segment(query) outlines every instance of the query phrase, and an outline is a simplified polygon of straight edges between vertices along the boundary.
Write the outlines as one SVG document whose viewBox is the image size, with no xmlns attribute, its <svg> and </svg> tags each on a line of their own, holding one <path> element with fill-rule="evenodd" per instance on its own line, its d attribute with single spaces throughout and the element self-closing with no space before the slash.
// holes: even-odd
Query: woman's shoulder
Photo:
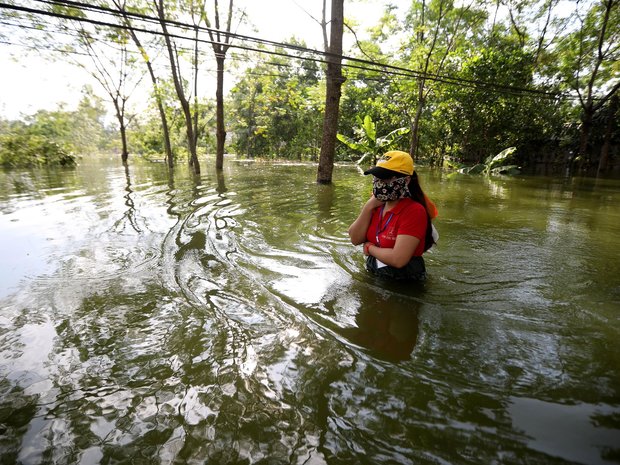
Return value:
<svg viewBox="0 0 620 465">
<path fill-rule="evenodd" d="M 403 211 L 414 212 L 418 211 L 425 212 L 425 207 L 420 203 L 408 197 L 403 199 L 398 203 L 403 205 L 401 205 L 401 210 Z"/>
</svg>

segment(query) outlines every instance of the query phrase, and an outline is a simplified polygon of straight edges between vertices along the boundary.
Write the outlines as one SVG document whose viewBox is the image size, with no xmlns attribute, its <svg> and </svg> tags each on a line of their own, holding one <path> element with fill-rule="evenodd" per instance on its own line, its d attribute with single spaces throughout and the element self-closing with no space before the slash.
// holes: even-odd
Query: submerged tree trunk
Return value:
<svg viewBox="0 0 620 465">
<path fill-rule="evenodd" d="M 216 170 L 223 170 L 223 165 L 225 144 L 226 134 L 224 118 L 224 101 L 223 92 L 224 70 L 224 64 L 225 56 L 219 56 L 216 58 L 217 66 L 217 76 L 216 99 Z"/>
<path fill-rule="evenodd" d="M 611 138 L 614 126 L 617 122 L 615 117 L 618 110 L 618 105 L 619 99 L 617 95 L 614 95 L 611 99 L 608 111 L 608 115 L 605 132 L 603 145 L 601 151 L 598 169 L 597 170 L 597 177 L 603 174 L 608 170 L 609 153 L 611 142 Z"/>
<path fill-rule="evenodd" d="M 209 17 L 204 10 L 204 15 L 212 45 L 213 52 L 216 59 L 217 67 L 216 102 L 216 170 L 223 170 L 223 165 L 226 135 L 224 115 L 224 98 L 223 93 L 224 71 L 224 64 L 227 52 L 230 46 L 232 39 L 231 35 L 234 0 L 229 0 L 225 31 L 221 31 L 220 26 L 220 20 L 219 1 L 214 0 L 214 13 L 213 18 L 215 22 L 215 30 L 213 30 Z"/>
<path fill-rule="evenodd" d="M 181 80 L 177 57 L 178 55 L 167 29 L 163 0 L 155 0 L 155 5 L 165 41 L 168 53 L 174 85 L 185 120 L 187 140 L 190 157 L 189 163 L 196 174 L 200 174 L 200 168 L 197 156 L 196 143 L 196 138 L 194 132 L 193 122 L 190 104 L 185 94 Z"/>
<path fill-rule="evenodd" d="M 121 158 L 123 164 L 127 164 L 128 158 L 128 146 L 127 142 L 126 129 L 124 125 L 120 127 L 122 146 Z"/>
<path fill-rule="evenodd" d="M 344 23 L 343 18 L 343 6 L 344 0 L 332 0 L 331 17 L 330 44 L 327 59 L 327 85 L 322 140 L 317 177 L 317 182 L 321 184 L 328 184 L 332 182 L 333 165 L 335 156 L 336 137 L 338 128 L 339 110 L 339 105 L 341 94 L 341 87 L 344 81 L 342 74 L 342 44 Z"/>
<path fill-rule="evenodd" d="M 162 124 L 162 130 L 164 143 L 164 147 L 167 164 L 169 168 L 173 168 L 174 164 L 174 156 L 171 143 L 170 136 L 170 132 L 164 107 L 159 97 L 157 100 L 157 105 L 161 120 Z"/>
<path fill-rule="evenodd" d="M 583 107 L 580 131 L 580 139 L 578 153 L 578 168 L 580 172 L 589 160 L 589 155 L 587 151 L 592 125 L 593 115 L 594 111 L 591 103 Z"/>
<path fill-rule="evenodd" d="M 194 49 L 194 55 L 193 59 L 194 71 L 193 77 L 194 85 L 194 104 L 193 121 L 193 125 L 194 145 L 197 151 L 198 144 L 199 132 L 198 89 L 198 46 L 199 36 L 198 27 L 195 28 Z"/>
<path fill-rule="evenodd" d="M 123 106 L 118 104 L 118 102 L 115 102 L 115 106 L 116 116 L 119 123 L 119 127 L 121 139 L 121 158 L 123 165 L 126 165 L 128 160 L 128 149 L 126 129 L 125 119 Z"/>
</svg>

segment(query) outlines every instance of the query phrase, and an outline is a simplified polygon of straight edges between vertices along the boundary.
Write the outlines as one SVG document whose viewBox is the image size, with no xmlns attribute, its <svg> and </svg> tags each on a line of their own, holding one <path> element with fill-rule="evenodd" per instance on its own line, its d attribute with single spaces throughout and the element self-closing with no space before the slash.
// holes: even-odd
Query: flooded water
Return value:
<svg viewBox="0 0 620 465">
<path fill-rule="evenodd" d="M 346 231 L 370 193 L 370 181 L 353 166 L 336 166 L 333 186 L 317 186 L 315 165 L 266 164 L 227 160 L 223 174 L 204 167 L 202 177 L 193 177 L 183 165 L 170 175 L 164 166 L 133 163 L 126 170 L 116 162 L 85 162 L 74 170 L 0 171 L 0 463 L 34 464 L 159 463 L 234 464 L 620 464 L 620 182 L 594 179 L 489 178 L 420 170 L 422 185 L 441 211 L 436 223 L 441 236 L 438 246 L 425 255 L 429 281 L 416 285 L 382 283 L 365 272 L 361 247 L 351 246 Z"/>
</svg>

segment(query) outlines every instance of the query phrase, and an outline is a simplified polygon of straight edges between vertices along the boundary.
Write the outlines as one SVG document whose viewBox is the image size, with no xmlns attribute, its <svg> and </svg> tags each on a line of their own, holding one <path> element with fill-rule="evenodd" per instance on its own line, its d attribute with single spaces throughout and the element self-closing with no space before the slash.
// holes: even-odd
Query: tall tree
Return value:
<svg viewBox="0 0 620 465">
<path fill-rule="evenodd" d="M 68 49 L 68 57 L 77 51 L 83 53 L 90 57 L 88 61 L 69 59 L 88 72 L 98 82 L 105 92 L 113 106 L 116 119 L 118 123 L 121 140 L 121 157 L 123 164 L 127 163 L 129 152 L 127 141 L 127 128 L 135 115 L 129 114 L 127 104 L 128 100 L 140 83 L 143 75 L 136 67 L 136 58 L 131 53 L 128 46 L 130 40 L 126 31 L 122 29 L 103 29 L 98 27 L 92 28 L 81 22 L 73 22 L 60 27 L 70 27 L 76 35 L 77 39 L 74 46 Z"/>
<path fill-rule="evenodd" d="M 121 14 L 128 32 L 143 59 L 148 71 L 150 77 L 153 89 L 153 93 L 159 113 L 161 121 L 162 134 L 164 145 L 166 161 L 169 167 L 172 168 L 174 163 L 174 157 L 170 137 L 170 132 L 169 125 L 163 101 L 162 90 L 155 72 L 151 58 L 148 52 L 138 34 L 137 30 L 133 27 L 133 23 L 127 11 L 127 5 L 125 0 L 112 0 L 115 6 Z"/>
<path fill-rule="evenodd" d="M 577 94 L 581 112 L 580 138 L 578 150 L 579 166 L 589 163 L 588 145 L 594 116 L 620 89 L 620 69 L 617 64 L 620 60 L 620 15 L 619 0 L 599 0 L 592 3 L 590 8 L 584 15 L 580 12 L 578 3 L 574 15 L 577 21 L 577 29 L 560 42 L 556 50 L 560 65 L 559 70 L 565 83 Z"/>
<path fill-rule="evenodd" d="M 219 3 L 218 0 L 214 0 L 214 4 L 213 20 L 215 28 L 212 27 L 212 23 L 209 16 L 206 11 L 205 2 L 202 6 L 202 11 L 208 30 L 209 35 L 216 61 L 217 67 L 216 100 L 216 169 L 220 171 L 223 167 L 223 163 L 226 133 L 224 117 L 224 97 L 223 93 L 224 81 L 224 67 L 226 56 L 232 40 L 231 30 L 233 15 L 234 0 L 229 0 L 227 14 L 225 23 L 226 25 L 226 30 L 221 30 L 221 23 Z"/>
<path fill-rule="evenodd" d="M 451 63 L 450 57 L 459 47 L 466 46 L 468 37 L 479 30 L 486 19 L 486 13 L 475 9 L 476 4 L 474 0 L 457 7 L 453 0 L 424 0 L 413 2 L 406 19 L 404 31 L 409 33 L 410 40 L 406 42 L 404 60 L 406 65 L 410 66 L 419 73 L 417 79 L 415 91 L 410 92 L 413 101 L 404 108 L 408 115 L 410 107 L 416 110 L 409 115 L 411 127 L 409 152 L 414 159 L 417 157 L 420 143 L 420 126 L 423 113 L 427 105 L 430 94 L 434 91 L 437 78 L 448 70 Z M 404 83 L 401 87 L 406 94 L 411 83 Z"/>
<path fill-rule="evenodd" d="M 332 182 L 332 177 L 338 129 L 339 109 L 342 85 L 345 79 L 342 73 L 342 50 L 344 19 L 344 0 L 332 0 L 331 5 L 330 38 L 330 43 L 326 54 L 327 58 L 326 86 L 325 107 L 321 148 L 317 176 L 317 183 L 322 184 L 328 184 Z"/>
<path fill-rule="evenodd" d="M 185 120 L 187 141 L 190 159 L 189 163 L 196 174 L 200 174 L 200 167 L 197 155 L 197 142 L 195 121 L 190 102 L 190 97 L 187 93 L 185 87 L 181 74 L 180 57 L 179 59 L 180 51 L 168 29 L 168 23 L 169 19 L 167 14 L 168 4 L 163 0 L 151 0 L 157 14 L 164 38 L 168 55 L 171 73 L 175 89 L 182 111 Z M 197 76 L 196 72 L 193 76 Z"/>
</svg>

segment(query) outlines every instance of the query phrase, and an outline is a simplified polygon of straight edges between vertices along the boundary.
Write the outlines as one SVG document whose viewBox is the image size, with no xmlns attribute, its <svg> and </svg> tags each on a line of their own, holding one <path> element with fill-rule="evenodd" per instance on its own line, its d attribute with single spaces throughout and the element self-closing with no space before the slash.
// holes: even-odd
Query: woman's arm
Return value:
<svg viewBox="0 0 620 465">
<path fill-rule="evenodd" d="M 421 239 L 410 235 L 399 234 L 396 239 L 394 248 L 381 248 L 370 242 L 366 243 L 364 247 L 364 253 L 367 255 L 371 255 L 387 265 L 397 268 L 402 268 L 410 261 Z"/>
<path fill-rule="evenodd" d="M 371 221 L 373 210 L 384 204 L 376 199 L 373 195 L 364 205 L 357 219 L 349 227 L 348 231 L 351 241 L 355 245 L 363 244 L 366 240 L 366 234 Z"/>
</svg>

